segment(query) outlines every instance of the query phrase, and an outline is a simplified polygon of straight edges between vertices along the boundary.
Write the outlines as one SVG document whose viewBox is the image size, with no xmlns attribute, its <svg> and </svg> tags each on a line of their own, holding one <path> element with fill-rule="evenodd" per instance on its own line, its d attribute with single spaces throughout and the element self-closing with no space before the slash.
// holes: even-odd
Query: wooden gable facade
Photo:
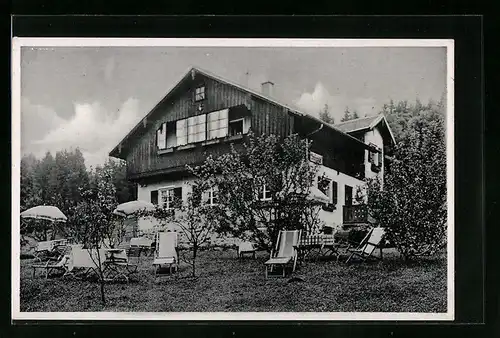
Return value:
<svg viewBox="0 0 500 338">
<path fill-rule="evenodd" d="M 180 174 L 184 171 L 187 164 L 192 165 L 200 163 L 209 155 L 217 156 L 227 152 L 233 143 L 236 147 L 241 145 L 243 136 L 230 136 L 217 140 L 207 140 L 174 147 L 161 152 L 157 146 L 157 131 L 163 123 L 168 123 L 229 108 L 230 113 L 240 116 L 246 116 L 250 122 L 250 127 L 254 133 L 274 134 L 284 137 L 292 132 L 294 117 L 281 106 L 270 103 L 243 90 L 199 73 L 194 72 L 188 77 L 183 79 L 151 112 L 125 139 L 110 155 L 126 160 L 128 178 L 132 180 L 139 180 L 165 174 Z M 196 88 L 204 87 L 204 98 L 200 100 L 195 100 Z"/>
<path fill-rule="evenodd" d="M 311 150 L 323 156 L 324 165 L 354 177 L 363 178 L 364 153 L 367 147 L 364 143 L 330 126 L 326 126 L 320 121 L 307 115 L 295 112 L 289 108 L 263 96 L 197 70 L 193 68 L 140 123 L 110 152 L 110 156 L 126 160 L 128 180 L 140 182 L 152 182 L 167 175 L 172 178 L 187 176 L 186 165 L 194 165 L 202 163 L 208 155 L 218 156 L 228 152 L 232 143 L 237 149 L 242 146 L 245 135 L 228 135 L 215 139 L 206 138 L 200 141 L 179 145 L 169 146 L 164 149 L 158 149 L 157 136 L 159 129 L 166 126 L 167 131 L 177 121 L 227 109 L 232 116 L 244 118 L 249 122 L 251 130 L 256 134 L 273 134 L 283 137 L 295 133 L 313 140 Z"/>
</svg>

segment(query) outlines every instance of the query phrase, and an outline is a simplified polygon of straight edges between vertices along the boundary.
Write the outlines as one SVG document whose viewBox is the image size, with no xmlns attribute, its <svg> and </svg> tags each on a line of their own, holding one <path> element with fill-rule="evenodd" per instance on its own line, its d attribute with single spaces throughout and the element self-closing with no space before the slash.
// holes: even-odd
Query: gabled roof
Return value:
<svg viewBox="0 0 500 338">
<path fill-rule="evenodd" d="M 342 134 L 346 137 L 349 138 L 357 143 L 361 143 L 366 148 L 371 148 L 369 146 L 343 131 L 339 129 L 334 125 L 328 124 L 316 117 L 304 112 L 298 110 L 283 103 L 276 101 L 275 99 L 234 82 L 223 78 L 208 71 L 200 69 L 199 67 L 191 67 L 182 77 L 151 110 L 119 143 L 109 154 L 111 156 L 118 154 L 120 146 L 128 141 L 142 125 L 146 125 L 148 117 L 152 115 L 162 103 L 169 99 L 180 85 L 191 76 L 193 72 L 212 79 L 219 82 L 224 83 L 237 88 L 263 100 L 277 105 L 283 107 L 293 114 L 308 118 L 317 122 L 338 133 Z"/>
<path fill-rule="evenodd" d="M 347 121 L 334 124 L 335 127 L 340 130 L 346 132 L 352 132 L 365 129 L 369 129 L 372 123 L 381 117 L 378 115 L 372 115 L 374 116 L 369 116 L 355 119 Z"/>
<path fill-rule="evenodd" d="M 391 129 L 389 126 L 384 114 L 381 114 L 355 119 L 340 123 L 334 124 L 334 127 L 346 133 L 351 133 L 366 130 L 371 130 L 383 121 L 391 137 L 393 143 L 395 144 L 395 139 Z"/>
</svg>

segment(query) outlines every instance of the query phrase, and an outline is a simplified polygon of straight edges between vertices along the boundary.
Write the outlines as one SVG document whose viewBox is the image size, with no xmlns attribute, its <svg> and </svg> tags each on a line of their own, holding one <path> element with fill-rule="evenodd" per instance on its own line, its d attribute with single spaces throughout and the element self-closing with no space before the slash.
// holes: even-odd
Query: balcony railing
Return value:
<svg viewBox="0 0 500 338">
<path fill-rule="evenodd" d="M 368 210 L 367 206 L 363 204 L 364 205 L 353 205 L 343 206 L 343 223 L 346 224 L 364 223 L 368 222 Z"/>
</svg>

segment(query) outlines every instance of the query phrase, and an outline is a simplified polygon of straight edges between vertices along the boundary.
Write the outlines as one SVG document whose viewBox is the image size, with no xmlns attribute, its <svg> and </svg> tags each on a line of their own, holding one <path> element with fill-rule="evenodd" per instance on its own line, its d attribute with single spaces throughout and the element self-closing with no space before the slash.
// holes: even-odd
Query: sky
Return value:
<svg viewBox="0 0 500 338">
<path fill-rule="evenodd" d="M 53 152 L 64 149 L 81 148 L 87 167 L 102 164 L 107 158 L 110 151 L 166 94 L 191 66 L 198 67 L 258 91 L 262 82 L 271 81 L 275 83 L 273 96 L 279 101 L 316 116 L 327 103 L 331 114 L 339 123 L 346 106 L 363 116 L 379 113 L 384 102 L 404 100 L 413 101 L 418 98 L 424 103 L 431 99 L 438 101 L 446 90 L 446 47 L 284 47 L 280 48 L 242 47 L 37 47 L 22 46 L 21 51 L 21 155 L 32 153 L 40 158 L 48 151 Z"/>
</svg>

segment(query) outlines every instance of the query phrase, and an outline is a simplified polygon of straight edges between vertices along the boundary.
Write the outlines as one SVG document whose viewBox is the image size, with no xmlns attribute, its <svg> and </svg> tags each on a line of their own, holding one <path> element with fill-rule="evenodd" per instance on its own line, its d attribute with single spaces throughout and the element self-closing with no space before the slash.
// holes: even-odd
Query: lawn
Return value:
<svg viewBox="0 0 500 338">
<path fill-rule="evenodd" d="M 46 280 L 39 274 L 33 279 L 29 267 L 31 260 L 21 259 L 21 311 L 49 312 L 54 311 L 78 312 L 87 311 L 180 312 L 222 312 L 226 311 L 237 312 L 381 312 L 446 312 L 447 285 L 446 272 L 446 258 L 437 257 L 411 263 L 405 262 L 387 248 L 382 262 L 347 264 L 331 261 L 304 262 L 293 275 L 283 278 L 265 279 L 263 262 L 268 258 L 266 252 L 259 252 L 255 260 L 248 258 L 239 261 L 234 250 L 200 252 L 197 278 L 190 277 L 190 266 L 182 263 L 177 274 L 155 278 L 151 257 L 141 257 L 138 270 L 129 283 L 106 283 L 107 306 L 101 306 L 99 283 L 55 276 Z"/>
</svg>

